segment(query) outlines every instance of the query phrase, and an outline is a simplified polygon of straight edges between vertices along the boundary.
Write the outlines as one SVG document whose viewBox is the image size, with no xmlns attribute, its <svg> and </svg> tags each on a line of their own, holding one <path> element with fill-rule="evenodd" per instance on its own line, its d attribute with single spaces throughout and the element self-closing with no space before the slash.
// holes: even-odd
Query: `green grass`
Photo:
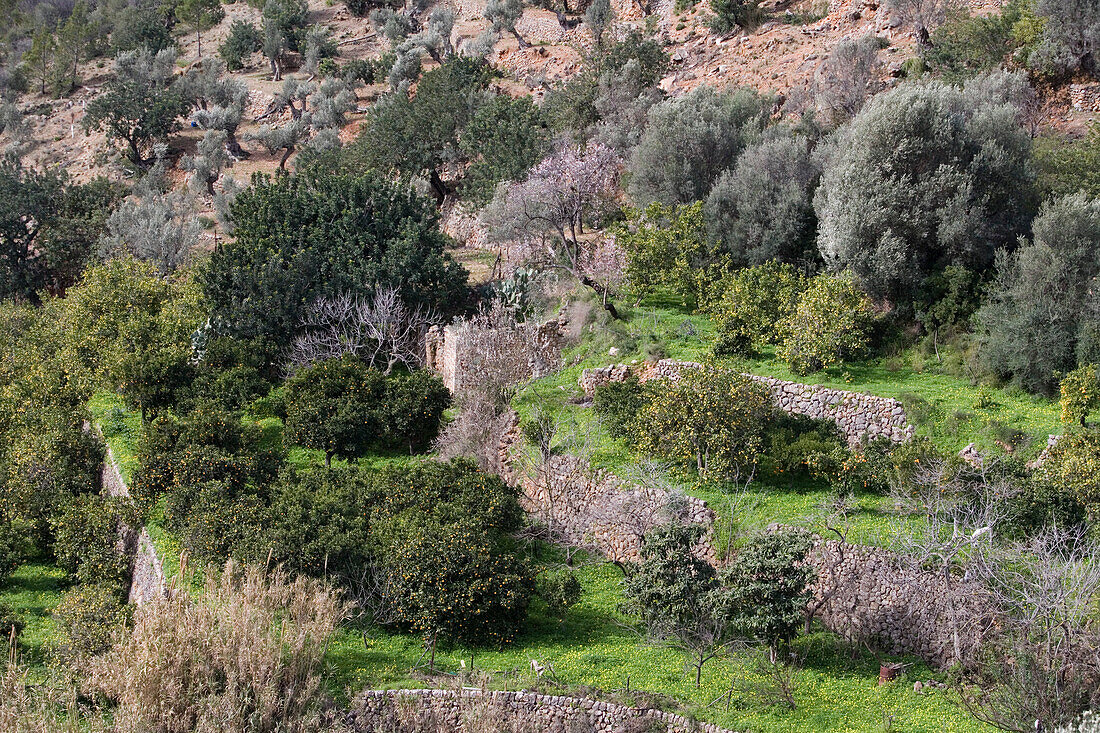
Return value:
<svg viewBox="0 0 1100 733">
<path fill-rule="evenodd" d="M 623 601 L 619 570 L 606 562 L 579 567 L 577 574 L 585 591 L 581 599 L 560 621 L 547 615 L 544 607 L 536 601 L 522 635 L 502 650 L 475 650 L 462 646 L 437 650 L 436 668 L 454 676 L 472 667 L 489 673 L 494 687 L 547 689 L 551 694 L 588 693 L 587 688 L 622 694 L 627 687 L 674 697 L 682 711 L 736 730 L 771 731 L 877 731 L 886 716 L 894 715 L 894 732 L 988 731 L 940 694 L 924 696 L 913 693 L 912 682 L 936 677 L 915 659 L 906 676 L 886 686 L 878 687 L 879 660 L 837 647 L 833 636 L 819 631 L 800 641 L 797 650 L 807 659 L 795 694 L 797 709 L 792 711 L 772 706 L 747 686 L 759 679 L 751 653 L 740 653 L 706 664 L 701 687 L 697 690 L 679 651 L 647 644 L 623 624 L 628 621 L 617 610 Z M 409 673 L 414 665 L 426 663 L 418 638 L 402 634 L 371 634 L 365 641 L 360 633 L 352 629 L 342 631 L 330 646 L 331 682 L 337 689 L 424 687 L 427 683 Z M 728 712 L 723 703 L 707 707 L 729 689 L 736 680 L 739 686 Z M 531 668 L 531 659 L 552 668 L 554 673 L 538 680 Z"/>
<path fill-rule="evenodd" d="M 0 603 L 12 609 L 25 626 L 18 640 L 18 645 L 21 661 L 29 668 L 32 681 L 39 682 L 46 678 L 46 664 L 49 648 L 58 637 L 58 627 L 52 616 L 53 609 L 60 602 L 63 591 L 69 586 L 67 572 L 46 562 L 28 562 L 18 567 L 0 587 Z"/>
<path fill-rule="evenodd" d="M 130 483 L 133 472 L 137 467 L 137 451 L 142 429 L 141 415 L 128 409 L 120 395 L 102 391 L 95 394 L 88 403 L 88 408 L 95 423 L 99 425 L 119 467 L 124 482 Z"/>
</svg>

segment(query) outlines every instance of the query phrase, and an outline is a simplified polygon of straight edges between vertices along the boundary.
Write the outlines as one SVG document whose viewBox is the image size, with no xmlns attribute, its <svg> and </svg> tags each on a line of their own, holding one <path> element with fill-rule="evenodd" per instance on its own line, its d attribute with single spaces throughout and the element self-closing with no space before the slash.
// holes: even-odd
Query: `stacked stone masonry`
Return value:
<svg viewBox="0 0 1100 733">
<path fill-rule="evenodd" d="M 432 325 L 425 338 L 425 366 L 438 374 L 446 386 L 455 394 L 461 392 L 469 368 L 470 339 L 466 337 L 467 324 L 458 323 L 442 327 Z M 533 328 L 534 357 L 529 366 L 529 378 L 538 378 L 552 372 L 559 363 L 563 339 L 563 324 L 558 320 L 552 320 Z M 517 334 L 515 348 L 520 349 L 528 337 Z"/>
<path fill-rule="evenodd" d="M 132 561 L 131 583 L 128 602 L 139 605 L 167 596 L 167 585 L 162 564 L 146 528 L 142 527 L 139 531 L 131 527 L 121 527 L 119 549 L 131 557 Z M 108 446 L 107 459 L 102 466 L 102 484 L 104 494 L 115 497 L 130 498 L 130 493 L 123 480 L 113 453 Z"/>
<path fill-rule="evenodd" d="M 714 564 L 716 560 L 712 532 L 715 516 L 703 500 L 688 496 L 671 497 L 665 490 L 631 484 L 607 471 L 596 469 L 579 457 L 559 454 L 527 470 L 517 467 L 516 452 L 520 443 L 519 416 L 512 413 L 500 440 L 499 474 L 509 483 L 521 489 L 520 500 L 526 512 L 539 520 L 570 545 L 595 549 L 614 562 L 634 562 L 640 559 L 641 542 L 646 532 L 675 516 L 677 520 L 702 526 L 708 529 L 697 550 L 698 555 Z"/>
<path fill-rule="evenodd" d="M 775 378 L 746 374 L 745 376 L 766 386 L 770 392 L 777 407 L 788 413 L 829 420 L 835 422 L 851 446 L 881 436 L 896 443 L 907 442 L 914 434 L 914 429 L 908 422 L 904 408 L 897 400 L 870 395 L 781 380 Z M 684 370 L 702 368 L 699 363 L 668 360 L 633 365 L 621 364 L 584 370 L 580 378 L 580 386 L 589 397 L 593 396 L 597 387 L 608 382 L 620 382 L 635 374 L 642 383 L 654 379 L 677 379 Z"/>
<path fill-rule="evenodd" d="M 631 731 L 661 731 L 665 733 L 733 733 L 713 724 L 696 721 L 661 710 L 628 707 L 598 700 L 546 695 L 520 691 L 485 691 L 477 689 L 451 690 L 367 690 L 356 699 L 350 718 L 352 728 L 360 733 L 372 733 L 379 727 L 391 721 L 397 708 L 409 708 L 430 714 L 439 731 L 462 733 L 472 705 L 490 705 L 499 710 L 503 724 L 516 726 L 523 730 L 558 733 L 582 730 L 598 733 L 627 733 Z"/>
<path fill-rule="evenodd" d="M 957 660 L 964 663 L 972 660 L 980 637 L 992 621 L 991 606 L 985 602 L 981 586 L 952 578 L 949 583 L 940 575 L 917 569 L 886 550 L 819 539 L 807 559 L 818 573 L 813 589 L 815 603 L 828 599 L 817 615 L 823 626 L 849 641 L 893 654 L 914 654 L 934 666 L 946 669 Z"/>
</svg>

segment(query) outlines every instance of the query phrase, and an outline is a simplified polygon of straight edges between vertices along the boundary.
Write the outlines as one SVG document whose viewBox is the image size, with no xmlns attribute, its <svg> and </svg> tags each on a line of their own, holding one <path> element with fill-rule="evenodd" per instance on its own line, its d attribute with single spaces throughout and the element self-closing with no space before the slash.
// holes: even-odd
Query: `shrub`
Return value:
<svg viewBox="0 0 1100 733">
<path fill-rule="evenodd" d="M 790 265 L 772 262 L 759 266 L 740 270 L 722 282 L 721 298 L 711 309 L 716 323 L 717 337 L 714 349 L 716 354 L 750 354 L 755 343 L 777 344 L 782 334 L 781 325 L 795 313 L 801 295 L 808 285 L 807 280 Z"/>
<path fill-rule="evenodd" d="M 1100 514 L 1100 434 L 1093 431 L 1079 431 L 1064 435 L 1050 451 L 1047 459 L 1036 472 L 1037 476 L 1060 494 L 1070 497 L 1085 507 L 1090 522 L 1096 522 Z"/>
<path fill-rule="evenodd" d="M 806 374 L 826 368 L 862 351 L 868 344 L 868 330 L 873 314 L 869 300 L 849 276 L 835 277 L 822 274 L 810 280 L 806 288 L 799 296 L 796 308 L 781 324 L 782 340 L 778 353 L 796 374 Z"/>
<path fill-rule="evenodd" d="M 836 457 L 846 449 L 846 443 L 836 424 L 829 420 L 817 420 L 803 416 L 780 413 L 769 427 L 765 438 L 764 463 L 773 473 L 794 477 L 802 475 L 817 476 L 829 472 L 827 466 L 831 468 Z"/>
<path fill-rule="evenodd" d="M 87 690 L 102 694 L 115 703 L 114 724 L 121 730 L 197 731 L 214 730 L 237 733 L 282 729 L 306 733 L 342 733 L 346 730 L 333 719 L 332 704 L 322 678 L 325 649 L 339 623 L 347 616 L 348 608 L 337 593 L 317 580 L 292 579 L 281 573 L 266 574 L 255 568 L 244 569 L 231 564 L 217 578 L 209 575 L 201 593 L 177 592 L 170 599 L 144 605 L 136 609 L 133 628 L 106 655 L 91 661 L 86 679 Z"/>
<path fill-rule="evenodd" d="M 643 388 L 636 375 L 631 375 L 623 382 L 609 382 L 598 387 L 595 392 L 593 406 L 603 425 L 613 437 L 625 439 L 633 435 L 635 420 L 645 401 Z"/>
<path fill-rule="evenodd" d="M 583 590 L 581 585 L 572 571 L 566 570 L 547 571 L 537 576 L 536 591 L 538 595 L 546 603 L 548 610 L 551 615 L 560 619 L 564 618 L 567 610 L 579 600 Z"/>
<path fill-rule="evenodd" d="M 457 524 L 410 533 L 399 540 L 388 563 L 394 580 L 393 599 L 399 623 L 411 631 L 422 634 L 433 649 L 439 637 L 472 643 L 500 645 L 511 640 L 524 621 L 533 585 L 531 574 L 518 555 L 505 551 L 472 529 Z"/>
<path fill-rule="evenodd" d="M 1058 197 L 1083 191 L 1092 198 L 1100 198 L 1100 124 L 1092 123 L 1085 138 L 1073 140 L 1054 135 L 1044 135 L 1036 138 L 1033 159 L 1037 172 L 1037 186 L 1044 198 Z"/>
<path fill-rule="evenodd" d="M 1067 374 L 1060 383 L 1060 396 L 1061 418 L 1066 424 L 1078 423 L 1084 428 L 1087 415 L 1094 409 L 1100 406 L 1100 372 L 1095 364 L 1087 364 Z"/>
<path fill-rule="evenodd" d="M 760 535 L 738 550 L 723 580 L 727 588 L 732 609 L 731 623 L 742 633 L 757 639 L 769 646 L 775 658 L 786 648 L 804 623 L 806 605 L 811 596 L 808 587 L 815 577 L 815 569 L 804 560 L 813 543 L 809 532 L 788 530 Z"/>
<path fill-rule="evenodd" d="M 1093 280 L 1100 272 L 1100 258 L 1095 244 L 1100 238 L 1100 202 L 1079 193 L 1048 202 L 1033 222 L 1033 241 L 1012 252 L 999 254 L 997 262 L 997 274 L 986 301 L 975 317 L 981 336 L 979 356 L 984 364 L 1000 377 L 1010 379 L 1027 390 L 1050 393 L 1056 385 L 1059 372 L 1067 372 L 1077 366 L 1078 345 L 1088 345 L 1088 335 L 1099 318 Z"/>
<path fill-rule="evenodd" d="M 921 49 L 922 58 L 929 66 L 949 80 L 954 81 L 976 75 L 984 71 L 1000 67 L 1019 47 L 1020 41 L 1013 29 L 1022 17 L 1023 2 L 1016 1 L 1008 3 L 999 13 L 987 15 L 973 16 L 968 13 L 952 13 L 946 22 L 932 33 L 932 42 Z"/>
<path fill-rule="evenodd" d="M 69 498 L 99 490 L 104 453 L 102 443 L 95 434 L 83 430 L 81 414 L 44 408 L 32 409 L 24 416 L 35 428 L 21 427 L 7 435 L 6 460 L 0 462 L 0 517 L 6 522 L 19 522 L 28 529 L 35 544 L 43 548 L 50 539 L 50 522 Z"/>
<path fill-rule="evenodd" d="M 287 418 L 286 423 L 286 438 L 293 443 L 325 452 L 327 465 L 333 456 L 352 458 L 362 456 L 380 443 L 385 429 L 381 413 L 386 387 L 385 378 L 380 371 L 370 368 L 360 359 L 351 355 L 336 359 L 330 359 L 301 370 L 288 381 L 286 387 Z"/>
<path fill-rule="evenodd" d="M 702 368 L 686 370 L 677 381 L 655 388 L 638 414 L 637 442 L 640 448 L 653 451 L 668 458 L 693 464 L 700 475 L 722 478 L 744 476 L 751 468 L 762 447 L 765 427 L 772 414 L 771 397 L 763 386 L 732 370 Z"/>
<path fill-rule="evenodd" d="M 451 405 L 451 395 L 440 378 L 427 369 L 405 374 L 393 374 L 386 379 L 382 414 L 385 427 L 383 439 L 387 448 L 407 450 L 410 454 L 426 450 L 438 436 L 444 411 Z"/>
<path fill-rule="evenodd" d="M 58 565 L 66 570 L 82 583 L 121 586 L 127 585 L 129 573 L 129 559 L 120 549 L 122 527 L 127 518 L 127 502 L 97 495 L 83 495 L 70 501 L 57 518 L 51 522 L 55 538 L 53 549 Z M 129 525 L 136 523 L 130 518 Z"/>
<path fill-rule="evenodd" d="M 700 685 L 702 667 L 728 643 L 731 629 L 728 619 L 729 610 L 714 567 L 696 555 L 694 551 L 703 534 L 701 526 L 671 524 L 659 527 L 646 534 L 641 550 L 641 561 L 632 567 L 624 582 L 624 590 L 630 602 L 630 609 L 640 617 L 649 636 L 655 640 L 670 643 L 684 652 L 695 672 L 696 687 Z"/>
<path fill-rule="evenodd" d="M 626 254 L 626 279 L 640 295 L 666 289 L 681 300 L 684 305 L 699 307 L 708 301 L 712 287 L 729 265 L 727 259 L 707 241 L 702 212 L 702 204 L 698 202 L 685 206 L 664 206 L 655 202 L 643 210 L 629 210 L 626 222 L 615 230 L 616 242 Z"/>
<path fill-rule="evenodd" d="M 374 506 L 381 501 L 378 491 L 367 472 L 359 468 L 334 466 L 330 468 L 315 468 L 305 472 L 286 471 L 272 490 L 271 521 L 268 537 L 273 557 L 293 571 L 306 573 L 319 578 L 327 574 L 349 584 L 359 579 L 356 575 L 369 565 L 375 549 L 370 530 L 370 516 Z"/>
<path fill-rule="evenodd" d="M 110 649 L 115 636 L 125 628 L 130 618 L 130 608 L 121 600 L 122 590 L 118 585 L 106 583 L 94 584 L 81 584 L 67 591 L 52 613 L 63 630 L 64 635 L 57 652 L 64 658 L 72 660 L 98 655 Z"/>
<path fill-rule="evenodd" d="M 263 556 L 262 531 L 267 519 L 263 496 L 258 492 L 259 487 L 240 487 L 233 481 L 213 479 L 201 481 L 186 481 L 169 493 L 164 510 L 166 527 L 174 533 L 183 547 L 200 560 L 219 561 L 229 557 L 258 560 Z"/>
<path fill-rule="evenodd" d="M 11 573 L 25 561 L 34 549 L 31 533 L 25 523 L 17 520 L 0 521 L 0 587 L 4 583 Z"/>
<path fill-rule="evenodd" d="M 9 606 L 0 602 L 0 636 L 6 639 L 17 637 L 22 633 L 25 625 L 18 614 Z"/>
<path fill-rule="evenodd" d="M 713 0 L 711 7 L 715 14 L 708 22 L 714 33 L 725 34 L 741 29 L 751 30 L 760 23 L 764 15 L 759 4 L 759 0 Z"/>
</svg>

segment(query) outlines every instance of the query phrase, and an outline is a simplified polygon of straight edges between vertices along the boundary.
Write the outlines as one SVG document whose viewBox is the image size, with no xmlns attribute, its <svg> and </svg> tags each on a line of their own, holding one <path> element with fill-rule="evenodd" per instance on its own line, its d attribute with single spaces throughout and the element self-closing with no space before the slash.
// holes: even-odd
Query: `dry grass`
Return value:
<svg viewBox="0 0 1100 733">
<path fill-rule="evenodd" d="M 86 688 L 116 702 L 115 730 L 121 733 L 311 733 L 346 731 L 323 687 L 321 673 L 326 644 L 350 609 L 337 592 L 319 581 L 303 578 L 292 579 L 280 571 L 271 573 L 229 564 L 219 576 L 208 575 L 203 591 L 195 595 L 180 590 L 164 601 L 142 606 L 135 615 L 134 626 L 110 651 L 87 664 Z"/>
<path fill-rule="evenodd" d="M 4 733 L 105 733 L 107 729 L 101 716 L 93 714 L 85 716 L 78 706 L 75 687 L 71 685 L 52 685 L 32 686 L 27 684 L 27 669 L 19 662 L 14 645 L 9 642 L 6 662 L 0 662 L 0 730 Z"/>
</svg>

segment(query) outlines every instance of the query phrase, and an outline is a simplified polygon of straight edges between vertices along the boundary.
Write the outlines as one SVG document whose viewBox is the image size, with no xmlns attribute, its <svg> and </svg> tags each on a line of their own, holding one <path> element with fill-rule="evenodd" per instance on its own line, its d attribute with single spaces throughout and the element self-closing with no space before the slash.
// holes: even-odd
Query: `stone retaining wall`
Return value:
<svg viewBox="0 0 1100 733">
<path fill-rule="evenodd" d="M 956 661 L 970 661 L 981 636 L 992 620 L 991 607 L 985 603 L 981 586 L 953 577 L 950 588 L 939 575 L 915 569 L 894 553 L 878 548 L 847 544 L 834 540 L 818 540 L 806 560 L 818 571 L 813 588 L 815 603 L 829 596 L 817 616 L 825 627 L 851 642 L 870 646 L 892 654 L 914 654 L 934 666 L 945 669 Z M 959 651 L 956 657 L 956 635 Z"/>
<path fill-rule="evenodd" d="M 684 495 L 673 496 L 660 488 L 639 486 L 621 479 L 609 471 L 594 468 L 583 459 L 570 455 L 554 455 L 547 462 L 521 469 L 516 452 L 522 443 L 518 415 L 513 412 L 500 441 L 500 475 L 507 483 L 521 488 L 520 502 L 526 512 L 550 528 L 559 539 L 573 546 L 592 548 L 614 562 L 635 562 L 639 560 L 642 540 L 646 532 L 673 519 L 706 527 L 707 532 L 697 549 L 698 555 L 713 564 L 717 563 L 712 534 L 715 516 L 702 499 Z"/>
<path fill-rule="evenodd" d="M 467 731 L 466 724 L 472 717 L 471 710 L 474 706 L 491 707 L 496 714 L 494 721 L 501 732 L 516 731 L 547 733 L 568 733 L 579 730 L 596 733 L 733 733 L 715 725 L 654 709 L 634 708 L 597 700 L 548 695 L 519 691 L 485 691 L 478 689 L 448 690 L 367 690 L 356 698 L 349 718 L 352 728 L 360 733 L 373 733 L 377 730 L 388 730 L 394 719 L 405 720 L 417 714 L 434 722 L 439 732 L 456 733 Z"/>
<path fill-rule="evenodd" d="M 778 407 L 787 413 L 831 420 L 836 423 L 850 445 L 858 444 L 866 439 L 882 436 L 896 443 L 904 442 L 913 437 L 915 430 L 908 422 L 903 406 L 897 400 L 859 393 L 833 389 L 817 385 L 809 385 L 756 375 L 746 374 L 745 376 L 766 386 Z M 653 379 L 677 379 L 683 370 L 702 368 L 699 363 L 668 360 L 631 365 L 621 364 L 582 371 L 579 384 L 587 396 L 593 396 L 597 387 L 610 382 L 621 382 L 635 374 L 641 383 Z"/>
<path fill-rule="evenodd" d="M 157 553 L 146 528 L 142 527 L 140 532 L 131 527 L 123 527 L 119 550 L 132 556 L 132 568 L 129 601 L 137 606 L 167 596 L 167 585 L 161 561 Z M 112 450 L 107 446 L 107 459 L 102 466 L 102 483 L 104 495 L 129 498 L 131 493 L 123 480 Z"/>
</svg>

